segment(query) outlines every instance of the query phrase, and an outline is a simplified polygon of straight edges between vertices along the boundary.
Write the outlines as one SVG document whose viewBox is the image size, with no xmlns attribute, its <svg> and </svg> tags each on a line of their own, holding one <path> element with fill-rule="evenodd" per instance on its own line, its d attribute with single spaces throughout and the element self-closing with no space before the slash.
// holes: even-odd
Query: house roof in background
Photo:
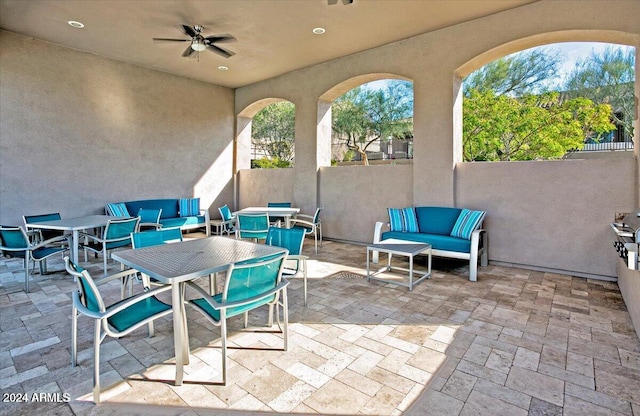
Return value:
<svg viewBox="0 0 640 416">
<path fill-rule="evenodd" d="M 78 50 L 185 77 L 234 88 L 265 80 L 282 74 L 393 42 L 529 4 L 537 0 L 395 0 L 391 1 L 355 0 L 351 5 L 339 1 L 331 6 L 327 0 L 218 0 L 214 1 L 188 0 L 0 0 L 0 28 Z M 180 24 L 205 26 L 204 35 L 232 34 L 238 42 L 219 45 L 235 52 L 235 56 L 226 59 L 208 51 L 201 52 L 198 60 L 180 57 L 188 43 L 156 43 L 151 38 L 186 38 Z M 82 22 L 86 27 L 77 30 L 68 24 L 69 20 Z M 326 28 L 326 34 L 318 35 L 311 32 L 316 27 Z M 226 66 L 229 70 L 219 70 L 218 66 Z"/>
</svg>

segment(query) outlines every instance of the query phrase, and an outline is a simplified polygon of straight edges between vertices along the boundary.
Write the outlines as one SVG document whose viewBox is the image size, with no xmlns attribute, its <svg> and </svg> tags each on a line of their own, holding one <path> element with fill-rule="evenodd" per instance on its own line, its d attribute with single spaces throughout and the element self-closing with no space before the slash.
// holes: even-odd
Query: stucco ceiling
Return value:
<svg viewBox="0 0 640 416">
<path fill-rule="evenodd" d="M 0 25 L 3 29 L 86 52 L 198 80 L 234 88 L 271 78 L 278 75 L 410 37 L 518 7 L 536 0 L 357 0 L 347 6 L 340 1 L 330 6 L 327 0 L 50 0 L 0 0 Z M 208 51 L 200 52 L 198 60 L 180 57 L 187 43 L 154 43 L 152 37 L 178 38 L 186 37 L 180 28 L 181 24 L 205 26 L 204 36 L 230 33 L 238 42 L 221 45 L 237 54 L 226 59 Z M 77 30 L 66 23 L 70 20 L 82 22 L 86 27 Z M 317 27 L 326 28 L 326 34 L 316 36 L 311 30 Z M 229 67 L 227 71 L 218 70 L 221 65 Z"/>
</svg>

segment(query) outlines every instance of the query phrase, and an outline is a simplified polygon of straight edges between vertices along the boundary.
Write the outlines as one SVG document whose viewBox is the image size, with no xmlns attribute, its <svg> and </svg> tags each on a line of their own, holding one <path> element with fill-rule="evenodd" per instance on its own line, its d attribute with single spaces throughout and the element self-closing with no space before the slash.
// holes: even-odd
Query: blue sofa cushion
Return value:
<svg viewBox="0 0 640 416">
<path fill-rule="evenodd" d="M 133 201 L 125 202 L 126 206 L 129 212 L 137 213 L 141 209 L 162 209 L 161 219 L 179 217 L 178 210 L 178 198 L 172 199 L 156 199 Z"/>
<path fill-rule="evenodd" d="M 476 211 L 465 209 L 463 209 L 458 218 L 451 232 L 451 236 L 460 238 L 471 239 L 472 234 L 481 224 L 485 216 L 485 211 Z"/>
<path fill-rule="evenodd" d="M 121 203 L 107 203 L 106 206 L 106 211 L 108 215 L 110 215 L 118 217 L 130 217 L 129 212 L 125 204 L 126 203 L 119 202 Z"/>
<path fill-rule="evenodd" d="M 452 230 L 462 210 L 458 208 L 444 207 L 416 207 L 415 209 L 420 233 L 450 236 Z"/>
<path fill-rule="evenodd" d="M 391 231 L 398 231 L 400 232 L 405 231 L 403 215 L 402 214 L 402 210 L 398 208 L 388 208 L 389 222 Z"/>
<path fill-rule="evenodd" d="M 419 232 L 419 229 L 416 215 L 414 207 L 408 207 L 402 209 L 402 213 L 404 221 L 404 227 L 403 231 L 410 232 Z"/>
<path fill-rule="evenodd" d="M 385 239 L 398 239 L 420 243 L 428 243 L 432 245 L 432 249 L 465 253 L 470 253 L 471 249 L 471 240 L 454 237 L 447 235 L 442 235 L 419 233 L 412 233 L 392 231 L 389 231 L 382 234 L 381 238 L 383 243 Z"/>
<path fill-rule="evenodd" d="M 202 224 L 204 225 L 205 221 L 205 216 L 192 216 L 188 217 L 181 217 L 162 219 L 160 221 L 163 229 L 166 228 L 180 227 L 189 225 Z"/>
<path fill-rule="evenodd" d="M 181 217 L 195 216 L 199 215 L 200 207 L 200 198 L 180 198 L 179 201 L 179 212 Z"/>
</svg>

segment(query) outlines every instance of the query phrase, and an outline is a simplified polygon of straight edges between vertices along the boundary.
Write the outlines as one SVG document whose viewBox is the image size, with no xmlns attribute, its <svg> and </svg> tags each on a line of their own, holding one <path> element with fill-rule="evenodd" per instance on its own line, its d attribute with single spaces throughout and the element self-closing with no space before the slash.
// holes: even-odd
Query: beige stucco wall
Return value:
<svg viewBox="0 0 640 416">
<path fill-rule="evenodd" d="M 234 97 L 233 90 L 154 71 L 61 47 L 5 31 L 0 31 L 0 224 L 22 224 L 22 214 L 60 212 L 64 217 L 103 212 L 104 203 L 134 199 L 200 196 L 204 207 L 213 205 L 212 214 L 220 202 L 232 202 L 233 107 Z"/>
<path fill-rule="evenodd" d="M 606 161 L 537 162 L 528 164 L 455 165 L 460 159 L 460 78 L 494 59 L 519 50 L 548 43 L 570 41 L 603 41 L 640 46 L 640 1 L 616 1 L 614 7 L 607 1 L 549 1 L 545 0 L 510 11 L 426 34 L 304 69 L 236 90 L 236 115 L 260 100 L 272 97 L 285 98 L 296 105 L 296 168 L 289 173 L 294 189 L 288 200 L 296 201 L 304 210 L 312 210 L 317 202 L 324 205 L 323 226 L 326 237 L 370 242 L 374 221 L 386 218 L 385 208 L 389 206 L 418 205 L 467 205 L 489 211 L 487 223 L 490 235 L 490 260 L 596 276 L 615 276 L 615 259 L 611 244 L 613 236 L 605 231 L 615 212 L 629 211 L 638 206 L 638 156 Z M 358 83 L 375 78 L 377 74 L 411 79 L 414 84 L 414 167 L 392 166 L 383 171 L 376 167 L 330 168 L 324 153 L 326 148 L 320 142 L 324 101 Z M 556 229 L 573 212 L 571 239 L 564 239 Z M 531 235 L 519 230 L 522 224 L 534 227 L 535 244 L 531 244 Z M 394 183 L 393 193 L 384 187 Z M 252 174 L 253 181 L 262 173 Z M 242 195 L 251 191 L 240 189 Z"/>
</svg>

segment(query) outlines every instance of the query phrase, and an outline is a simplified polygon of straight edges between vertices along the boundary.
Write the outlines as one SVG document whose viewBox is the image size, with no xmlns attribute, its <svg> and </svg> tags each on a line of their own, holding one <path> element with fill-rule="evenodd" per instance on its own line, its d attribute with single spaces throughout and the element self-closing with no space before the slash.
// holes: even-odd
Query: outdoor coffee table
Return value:
<svg viewBox="0 0 640 416">
<path fill-rule="evenodd" d="M 373 244 L 367 246 L 367 281 L 374 280 L 388 283 L 392 283 L 408 287 L 411 292 L 414 285 L 422 281 L 431 277 L 432 251 L 432 247 L 430 244 L 410 243 L 398 243 L 389 242 Z M 375 251 L 388 254 L 388 260 L 386 266 L 372 273 L 370 271 L 370 264 L 371 253 Z M 428 257 L 428 267 L 426 272 L 420 270 L 421 275 L 414 281 L 414 255 L 426 254 Z M 388 271 L 395 271 L 408 272 L 408 283 L 402 280 L 391 280 L 378 277 L 374 277 L 380 274 Z M 391 265 L 391 260 L 393 254 L 397 255 L 409 257 L 409 268 L 396 267 Z"/>
</svg>

